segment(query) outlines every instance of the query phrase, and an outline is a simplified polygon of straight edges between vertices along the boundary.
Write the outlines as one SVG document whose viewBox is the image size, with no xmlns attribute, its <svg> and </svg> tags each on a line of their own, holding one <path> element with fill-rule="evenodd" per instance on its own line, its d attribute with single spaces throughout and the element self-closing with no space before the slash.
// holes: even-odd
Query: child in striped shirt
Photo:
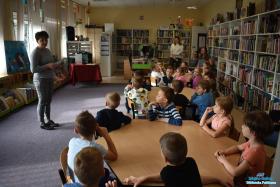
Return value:
<svg viewBox="0 0 280 187">
<path fill-rule="evenodd" d="M 152 121 L 156 120 L 157 117 L 160 121 L 168 122 L 170 124 L 179 126 L 182 125 L 182 119 L 179 113 L 176 108 L 176 107 L 172 101 L 174 96 L 174 92 L 171 88 L 167 87 L 161 87 L 156 97 L 156 102 L 152 102 L 149 104 L 148 117 L 149 120 Z"/>
</svg>

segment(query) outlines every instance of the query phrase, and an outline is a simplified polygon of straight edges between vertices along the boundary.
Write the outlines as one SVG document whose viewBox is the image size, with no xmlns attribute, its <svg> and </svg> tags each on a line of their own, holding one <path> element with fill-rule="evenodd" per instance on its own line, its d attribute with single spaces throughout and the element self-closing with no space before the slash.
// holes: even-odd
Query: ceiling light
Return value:
<svg viewBox="0 0 280 187">
<path fill-rule="evenodd" d="M 187 9 L 197 10 L 196 9 L 198 8 L 195 6 L 188 6 Z"/>
</svg>

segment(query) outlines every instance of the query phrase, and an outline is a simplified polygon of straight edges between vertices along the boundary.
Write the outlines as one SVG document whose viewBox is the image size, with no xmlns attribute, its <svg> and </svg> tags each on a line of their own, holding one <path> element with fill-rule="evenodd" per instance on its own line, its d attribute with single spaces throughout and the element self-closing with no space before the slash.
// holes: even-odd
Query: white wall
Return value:
<svg viewBox="0 0 280 187">
<path fill-rule="evenodd" d="M 7 71 L 6 66 L 6 61 L 4 45 L 4 32 L 3 27 L 4 11 L 4 5 L 3 1 L 5 0 L 0 0 L 0 55 L 1 53 L 0 58 L 0 74 L 6 74 Z"/>
</svg>

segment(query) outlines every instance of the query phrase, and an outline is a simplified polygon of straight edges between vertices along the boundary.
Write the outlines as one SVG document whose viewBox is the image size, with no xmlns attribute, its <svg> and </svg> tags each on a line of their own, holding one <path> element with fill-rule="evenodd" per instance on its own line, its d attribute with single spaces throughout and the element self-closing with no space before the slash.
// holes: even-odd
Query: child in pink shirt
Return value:
<svg viewBox="0 0 280 187">
<path fill-rule="evenodd" d="M 258 173 L 262 173 L 266 176 L 270 174 L 264 173 L 266 155 L 264 147 L 263 140 L 272 130 L 272 122 L 269 116 L 265 112 L 255 111 L 246 114 L 244 118 L 244 123 L 242 126 L 242 133 L 245 137 L 249 139 L 247 142 L 240 145 L 236 145 L 224 150 L 220 150 L 216 151 L 215 155 L 217 159 L 225 168 L 232 176 L 234 179 L 234 186 L 240 186 L 244 187 L 248 186 L 257 187 L 263 186 L 261 184 L 257 184 L 251 185 L 246 184 L 246 181 L 248 181 L 248 177 L 257 177 Z M 237 153 L 241 153 L 240 161 L 237 166 L 230 163 L 226 157 L 227 156 Z"/>
<path fill-rule="evenodd" d="M 193 89 L 195 89 L 198 85 L 199 83 L 202 79 L 202 72 L 201 68 L 198 67 L 194 69 L 193 77 L 193 81 L 192 86 L 193 84 Z"/>
<path fill-rule="evenodd" d="M 178 68 L 177 68 L 174 78 L 175 80 L 179 80 L 183 82 L 184 86 L 186 86 L 189 81 L 190 83 L 190 80 L 187 76 L 185 72 L 185 69 L 181 67 L 180 67 Z"/>
<path fill-rule="evenodd" d="M 200 125 L 202 128 L 204 130 L 211 136 L 215 138 L 220 136 L 227 135 L 229 134 L 230 128 L 234 128 L 233 123 L 233 119 L 231 115 L 231 113 L 233 106 L 233 100 L 229 97 L 218 97 L 215 102 L 215 103 L 214 107 L 207 107 L 200 121 Z M 212 112 L 216 113 L 211 117 L 212 118 L 207 119 L 210 112 Z"/>
</svg>

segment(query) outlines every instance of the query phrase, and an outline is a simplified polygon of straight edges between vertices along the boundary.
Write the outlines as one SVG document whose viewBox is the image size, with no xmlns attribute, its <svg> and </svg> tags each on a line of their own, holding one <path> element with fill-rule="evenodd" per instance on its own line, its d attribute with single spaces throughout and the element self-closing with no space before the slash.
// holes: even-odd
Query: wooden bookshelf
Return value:
<svg viewBox="0 0 280 187">
<path fill-rule="evenodd" d="M 191 30 L 165 29 L 158 29 L 157 32 L 157 44 L 158 54 L 158 58 L 169 58 L 170 56 L 170 48 L 173 41 L 173 39 L 175 36 L 179 36 L 184 47 L 184 58 L 190 59 L 191 55 Z"/>
<path fill-rule="evenodd" d="M 280 9 L 263 13 L 248 17 L 243 18 L 214 25 L 208 27 L 208 35 L 207 44 L 210 55 L 218 60 L 217 83 L 219 91 L 225 95 L 233 95 L 236 104 L 246 111 L 258 109 L 264 111 L 268 111 L 272 109 L 280 109 Z M 270 22 L 273 17 L 274 23 Z"/>
</svg>

